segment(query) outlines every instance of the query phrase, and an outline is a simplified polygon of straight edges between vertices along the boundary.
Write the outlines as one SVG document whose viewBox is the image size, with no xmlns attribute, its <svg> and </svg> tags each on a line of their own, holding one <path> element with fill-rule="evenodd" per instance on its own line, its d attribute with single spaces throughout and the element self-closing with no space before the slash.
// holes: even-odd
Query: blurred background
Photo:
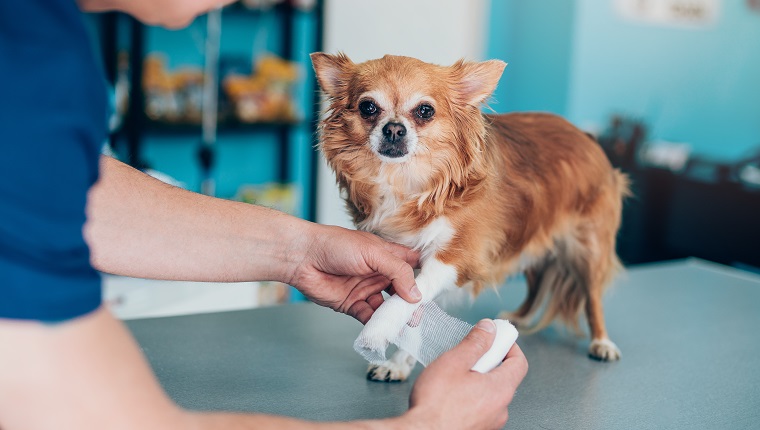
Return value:
<svg viewBox="0 0 760 430">
<path fill-rule="evenodd" d="M 112 132 L 107 150 L 114 156 L 165 181 L 195 191 L 277 208 L 313 221 L 350 227 L 330 171 L 314 150 L 319 100 L 308 54 L 315 51 L 344 52 L 357 62 L 390 54 L 413 56 L 429 62 L 448 65 L 460 58 L 475 60 L 498 58 L 509 63 L 488 109 L 496 112 L 545 111 L 559 114 L 595 136 L 614 164 L 632 176 L 634 196 L 627 201 L 617 250 L 627 266 L 693 256 L 752 271 L 760 269 L 760 0 L 384 0 L 246 0 L 200 17 L 185 29 L 175 31 L 146 26 L 118 13 L 87 15 L 113 96 Z M 303 300 L 294 288 L 274 283 L 226 284 L 164 283 L 105 276 L 106 298 L 118 316 L 129 318 L 244 308 Z"/>
</svg>

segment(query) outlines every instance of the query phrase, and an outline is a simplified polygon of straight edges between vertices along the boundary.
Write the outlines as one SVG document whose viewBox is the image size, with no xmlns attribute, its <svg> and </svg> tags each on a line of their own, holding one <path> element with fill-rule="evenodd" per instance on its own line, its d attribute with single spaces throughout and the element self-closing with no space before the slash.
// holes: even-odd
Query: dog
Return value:
<svg viewBox="0 0 760 430">
<path fill-rule="evenodd" d="M 579 319 L 584 310 L 591 336 L 588 356 L 605 362 L 620 359 L 620 349 L 608 338 L 602 306 L 603 293 L 622 266 L 614 250 L 624 197 L 629 194 L 628 178 L 611 164 L 594 139 L 557 115 L 542 113 L 483 114 L 481 108 L 496 88 L 507 63 L 497 60 L 470 62 L 461 60 L 450 66 L 439 66 L 408 57 L 390 55 L 356 64 L 343 54 L 312 53 L 311 57 L 318 83 L 325 97 L 325 109 L 319 122 L 319 147 L 332 170 L 357 228 L 421 251 L 421 268 L 415 280 L 426 302 L 458 287 L 469 287 L 475 295 L 486 286 L 499 285 L 509 275 L 524 272 L 528 290 L 524 303 L 507 317 L 520 326 L 536 331 L 557 319 L 579 332 Z M 370 366 L 368 378 L 388 381 L 405 380 L 416 361 L 402 350 L 381 366 Z M 407 320 L 392 328 L 370 322 L 364 328 L 363 337 L 376 340 L 376 348 L 384 348 L 391 333 L 398 330 Z"/>
</svg>

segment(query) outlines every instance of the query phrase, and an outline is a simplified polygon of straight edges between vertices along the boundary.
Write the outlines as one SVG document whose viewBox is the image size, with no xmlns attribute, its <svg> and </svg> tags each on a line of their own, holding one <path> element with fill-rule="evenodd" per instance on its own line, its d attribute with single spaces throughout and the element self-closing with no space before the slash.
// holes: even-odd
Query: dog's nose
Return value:
<svg viewBox="0 0 760 430">
<path fill-rule="evenodd" d="M 385 138 L 392 143 L 394 143 L 402 138 L 406 135 L 406 129 L 404 125 L 400 123 L 389 122 L 383 127 L 382 131 Z"/>
</svg>

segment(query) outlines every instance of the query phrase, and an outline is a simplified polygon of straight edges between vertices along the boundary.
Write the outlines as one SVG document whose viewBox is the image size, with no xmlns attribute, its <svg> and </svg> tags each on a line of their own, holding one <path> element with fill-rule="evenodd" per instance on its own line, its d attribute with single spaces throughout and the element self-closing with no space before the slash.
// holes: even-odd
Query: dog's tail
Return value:
<svg viewBox="0 0 760 430">
<path fill-rule="evenodd" d="M 503 313 L 500 317 L 508 319 L 518 327 L 520 331 L 527 334 L 536 332 L 548 326 L 554 319 L 559 319 L 576 333 L 580 333 L 580 326 L 578 322 L 581 311 L 585 305 L 586 299 L 585 293 L 569 270 L 555 258 L 550 258 L 542 264 L 530 269 L 525 272 L 528 288 L 528 295 L 523 303 L 517 311 L 510 313 Z"/>
<path fill-rule="evenodd" d="M 529 333 L 541 330 L 557 319 L 577 334 L 582 334 L 579 322 L 586 307 L 587 299 L 590 295 L 601 297 L 610 284 L 615 275 L 622 271 L 623 267 L 615 251 L 616 234 L 620 224 L 622 209 L 622 199 L 618 198 L 616 204 L 610 206 L 605 217 L 608 223 L 587 223 L 577 226 L 573 233 L 555 241 L 554 250 L 543 259 L 525 272 L 528 289 L 527 297 L 519 309 L 511 313 L 504 314 L 504 317 L 517 324 L 521 331 Z M 613 184 L 619 197 L 626 197 L 630 195 L 629 181 L 626 175 L 616 170 L 613 173 Z"/>
<path fill-rule="evenodd" d="M 519 309 L 510 313 L 503 313 L 500 317 L 510 320 L 517 325 L 521 332 L 528 334 L 536 332 L 550 325 L 556 318 L 577 335 L 584 333 L 579 325 L 586 306 L 588 294 L 603 294 L 612 279 L 623 267 L 614 251 L 605 259 L 608 263 L 603 273 L 597 272 L 597 276 L 601 276 L 597 284 L 588 280 L 588 260 L 582 253 L 575 255 L 552 255 L 539 264 L 527 270 L 525 274 L 528 286 L 528 295 Z M 589 288 L 600 288 L 599 292 L 592 292 Z"/>
</svg>

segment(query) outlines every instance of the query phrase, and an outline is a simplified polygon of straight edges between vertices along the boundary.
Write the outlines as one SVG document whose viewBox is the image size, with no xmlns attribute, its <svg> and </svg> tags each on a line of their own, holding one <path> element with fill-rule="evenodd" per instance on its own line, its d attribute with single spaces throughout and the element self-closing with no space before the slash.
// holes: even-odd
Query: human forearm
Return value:
<svg viewBox="0 0 760 430">
<path fill-rule="evenodd" d="M 313 224 L 277 211 L 253 205 L 212 198 L 167 185 L 109 157 L 101 157 L 101 178 L 88 195 L 86 238 L 91 249 L 93 266 L 104 272 L 145 278 L 204 281 L 216 281 L 289 280 L 292 270 L 302 259 Z"/>
<path fill-rule="evenodd" d="M 380 420 L 376 420 L 341 422 L 314 422 L 285 417 L 266 415 L 253 415 L 222 413 L 191 413 L 188 419 L 192 424 L 189 428 L 196 430 L 215 430 L 219 429 L 232 430 L 266 429 L 291 430 L 347 430 L 351 429 L 370 430 L 385 430 L 424 429 L 428 427 L 416 425 L 409 414 L 398 417 Z"/>
<path fill-rule="evenodd" d="M 85 237 L 90 248 L 92 265 L 100 271 L 122 275 L 155 279 L 224 282 L 275 280 L 293 285 L 316 303 L 353 316 L 365 323 L 382 300 L 380 292 L 390 285 L 405 301 L 416 302 L 421 296 L 415 286 L 412 266 L 417 265 L 419 255 L 405 247 L 387 242 L 372 234 L 316 224 L 273 210 L 253 205 L 213 198 L 167 185 L 109 157 L 102 157 L 100 179 L 88 195 Z"/>
</svg>

